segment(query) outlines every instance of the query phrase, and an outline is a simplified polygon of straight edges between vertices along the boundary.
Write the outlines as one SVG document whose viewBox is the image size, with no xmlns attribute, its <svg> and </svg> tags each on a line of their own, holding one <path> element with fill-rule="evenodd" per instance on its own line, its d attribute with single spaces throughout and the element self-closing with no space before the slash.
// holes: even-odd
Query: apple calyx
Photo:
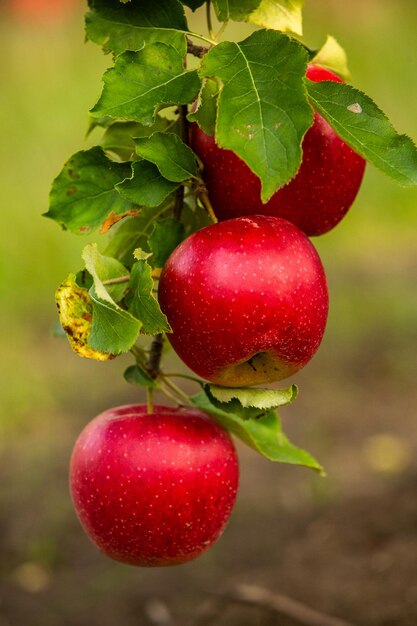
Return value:
<svg viewBox="0 0 417 626">
<path fill-rule="evenodd" d="M 210 377 L 211 382 L 225 387 L 229 386 L 233 387 L 250 386 L 275 382 L 286 378 L 294 373 L 294 366 L 290 363 L 283 361 L 277 353 L 272 351 L 268 352 L 265 351 L 256 353 L 238 363 L 229 365 L 213 374 Z"/>
</svg>

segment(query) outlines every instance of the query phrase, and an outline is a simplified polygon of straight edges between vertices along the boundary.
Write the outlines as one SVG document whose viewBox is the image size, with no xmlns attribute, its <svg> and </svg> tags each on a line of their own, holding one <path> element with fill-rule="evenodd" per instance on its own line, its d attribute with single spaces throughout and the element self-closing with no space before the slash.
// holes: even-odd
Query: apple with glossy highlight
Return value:
<svg viewBox="0 0 417 626">
<path fill-rule="evenodd" d="M 126 405 L 105 411 L 88 424 L 79 436 L 72 454 L 70 472 L 70 488 L 76 512 L 86 533 L 98 548 L 111 558 L 129 564 L 148 567 L 180 564 L 195 558 L 207 550 L 220 536 L 230 516 L 236 497 L 239 473 L 236 451 L 228 433 L 210 417 L 196 409 L 155 406 L 152 415 L 143 405 Z"/>
<path fill-rule="evenodd" d="M 328 311 L 328 292 L 324 270 L 317 252 L 305 234 L 292 224 L 282 219 L 269 216 L 254 216 L 233 219 L 207 226 L 190 236 L 175 249 L 163 268 L 159 285 L 159 302 L 174 332 L 167 335 L 176 352 L 188 367 L 204 379 L 220 385 L 238 387 L 273 382 L 290 376 L 306 365 L 318 348 L 324 332 Z"/>
</svg>

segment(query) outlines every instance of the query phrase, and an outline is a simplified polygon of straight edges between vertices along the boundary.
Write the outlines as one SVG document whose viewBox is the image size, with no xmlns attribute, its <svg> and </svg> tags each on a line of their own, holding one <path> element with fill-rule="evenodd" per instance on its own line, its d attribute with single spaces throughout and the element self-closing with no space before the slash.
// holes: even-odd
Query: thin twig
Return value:
<svg viewBox="0 0 417 626">
<path fill-rule="evenodd" d="M 198 608 L 188 626 L 208 626 L 217 623 L 217 620 L 224 616 L 229 601 L 225 598 L 218 598 L 211 598 L 207 600 Z"/>
<path fill-rule="evenodd" d="M 217 45 L 217 42 L 213 39 L 208 38 L 198 33 L 191 31 L 182 31 L 180 32 L 184 32 L 188 35 L 196 38 L 206 42 L 212 46 L 213 46 Z"/>
<path fill-rule="evenodd" d="M 222 25 L 221 27 L 215 36 L 216 41 L 217 40 L 222 36 L 228 25 L 229 21 L 230 20 L 226 20 Z"/>
<path fill-rule="evenodd" d="M 223 597 L 227 597 L 232 601 L 257 606 L 290 618 L 302 626 L 354 626 L 354 624 L 338 618 L 324 614 L 286 596 L 254 585 L 250 585 L 240 584 L 231 592 L 227 594 L 214 593 Z"/>
</svg>

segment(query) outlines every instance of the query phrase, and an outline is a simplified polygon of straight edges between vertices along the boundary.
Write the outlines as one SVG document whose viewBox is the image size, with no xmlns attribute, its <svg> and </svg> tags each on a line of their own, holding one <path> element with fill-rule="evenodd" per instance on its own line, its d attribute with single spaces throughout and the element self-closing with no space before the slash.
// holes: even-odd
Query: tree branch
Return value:
<svg viewBox="0 0 417 626">
<path fill-rule="evenodd" d="M 203 58 L 205 54 L 209 51 L 209 48 L 204 46 L 200 46 L 195 44 L 188 38 L 187 39 L 187 52 L 198 58 Z"/>
<path fill-rule="evenodd" d="M 154 337 L 151 346 L 150 353 L 146 368 L 149 374 L 153 379 L 157 378 L 160 372 L 160 365 L 162 354 L 164 339 L 163 334 L 159 334 Z"/>
<path fill-rule="evenodd" d="M 186 105 L 181 105 L 179 108 L 179 126 L 180 136 L 183 142 L 188 145 L 189 141 L 188 134 L 188 124 L 187 115 L 188 111 Z M 183 207 L 184 203 L 184 196 L 185 190 L 182 184 L 177 190 L 175 194 L 175 202 L 173 212 L 173 216 L 175 220 L 180 221 Z"/>
</svg>

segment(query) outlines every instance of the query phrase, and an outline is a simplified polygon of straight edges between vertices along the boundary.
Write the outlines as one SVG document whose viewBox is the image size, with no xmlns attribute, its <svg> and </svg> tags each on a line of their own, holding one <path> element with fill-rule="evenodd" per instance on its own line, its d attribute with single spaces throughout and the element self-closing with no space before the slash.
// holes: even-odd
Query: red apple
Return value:
<svg viewBox="0 0 417 626">
<path fill-rule="evenodd" d="M 190 138 L 191 146 L 204 164 L 203 175 L 214 211 L 219 221 L 245 215 L 260 214 L 277 216 L 289 220 L 309 236 L 322 234 L 332 229 L 344 216 L 354 201 L 362 181 L 366 161 L 344 143 L 322 116 L 315 112 L 313 124 L 307 132 L 302 143 L 303 157 L 301 166 L 295 178 L 275 193 L 266 204 L 262 204 L 260 193 L 261 184 L 259 179 L 240 158 L 231 151 L 222 149 L 216 145 L 214 138 L 207 135 L 195 124 L 191 125 Z M 309 66 L 306 75 L 310 80 L 318 82 L 325 80 L 343 82 L 339 77 L 326 69 L 315 66 Z"/>
<path fill-rule="evenodd" d="M 309 361 L 317 350 L 323 335 L 328 313 L 328 295 L 325 275 L 319 256 L 306 236 L 292 224 L 279 218 L 268 216 L 253 216 L 233 219 L 211 225 L 196 232 L 176 248 L 164 266 L 159 283 L 159 302 L 173 330 L 168 336 L 176 352 L 191 370 L 209 381 L 226 386 L 244 386 L 276 381 L 292 375 Z"/>
<path fill-rule="evenodd" d="M 234 446 L 227 432 L 207 415 L 195 409 L 155 406 L 152 414 L 148 413 L 146 405 L 127 405 L 105 411 L 88 424 L 79 436 L 73 451 L 70 470 L 70 488 L 76 512 L 87 534 L 100 550 L 113 559 L 138 566 L 155 566 L 179 564 L 195 558 L 205 551 L 218 539 L 231 513 L 235 501 L 238 483 L 238 461 Z"/>
</svg>

